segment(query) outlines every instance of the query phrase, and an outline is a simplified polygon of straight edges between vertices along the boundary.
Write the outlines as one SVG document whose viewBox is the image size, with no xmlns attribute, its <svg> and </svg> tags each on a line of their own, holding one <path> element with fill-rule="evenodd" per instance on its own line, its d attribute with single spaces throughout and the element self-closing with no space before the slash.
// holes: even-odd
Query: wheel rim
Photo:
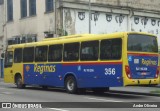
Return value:
<svg viewBox="0 0 160 111">
<path fill-rule="evenodd" d="M 68 80 L 67 85 L 68 90 L 72 91 L 74 88 L 74 81 L 72 80 Z"/>
</svg>

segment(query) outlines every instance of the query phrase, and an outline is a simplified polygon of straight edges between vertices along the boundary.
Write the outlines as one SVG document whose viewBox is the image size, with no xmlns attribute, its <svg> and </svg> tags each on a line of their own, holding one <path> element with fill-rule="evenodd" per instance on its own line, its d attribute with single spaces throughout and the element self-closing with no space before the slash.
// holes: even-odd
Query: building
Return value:
<svg viewBox="0 0 160 111">
<path fill-rule="evenodd" d="M 155 34 L 160 37 L 160 1 L 158 0 L 4 0 L 4 18 L 3 31 L 4 37 L 3 42 L 4 46 L 7 46 L 7 44 L 11 44 L 28 42 L 39 41 L 46 37 L 57 37 L 63 35 L 78 34 L 85 33 L 89 33 L 89 29 L 92 34 L 104 33 L 108 33 L 122 31 L 134 31 L 147 32 Z M 91 6 L 89 9 L 89 1 Z M 160 44 L 160 38 L 159 41 Z"/>
<path fill-rule="evenodd" d="M 0 54 L 3 53 L 4 47 L 3 38 L 4 40 L 4 0 L 0 0 Z M 3 60 L 0 55 L 0 77 L 3 77 L 2 73 L 3 75 Z"/>
<path fill-rule="evenodd" d="M 160 36 L 160 1 L 158 0 L 91 0 L 91 33 L 96 33 L 94 34 L 101 33 L 108 33 L 122 31 L 131 31 L 148 32 L 154 34 L 156 34 L 159 38 Z M 62 2 L 61 5 L 63 8 L 63 25 L 62 23 L 64 32 L 67 32 L 67 34 L 82 33 L 88 33 L 89 31 L 89 5 L 88 0 L 63 0 L 63 4 Z M 160 45 L 160 38 L 158 41 Z"/>
<path fill-rule="evenodd" d="M 3 32 L 7 32 L 4 34 L 7 42 L 7 44 L 22 43 L 27 42 L 31 42 L 39 40 L 44 36 L 44 32 L 47 33 L 53 34 L 54 30 L 54 23 L 55 25 L 54 16 L 54 11 L 53 0 L 5 0 L 4 5 L 5 3 L 6 13 L 6 20 L 5 31 Z"/>
<path fill-rule="evenodd" d="M 0 0 L 0 54 L 3 50 L 3 46 L 4 32 L 4 27 L 3 29 L 4 21 L 4 12 L 3 14 L 4 10 L 4 1 L 2 0 Z"/>
</svg>

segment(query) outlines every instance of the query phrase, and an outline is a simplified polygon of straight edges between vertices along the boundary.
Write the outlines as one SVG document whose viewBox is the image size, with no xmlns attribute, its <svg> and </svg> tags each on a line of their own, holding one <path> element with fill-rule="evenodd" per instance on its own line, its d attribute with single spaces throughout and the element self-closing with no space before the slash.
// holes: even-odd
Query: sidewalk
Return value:
<svg viewBox="0 0 160 111">
<path fill-rule="evenodd" d="M 160 96 L 160 85 L 156 85 L 158 86 L 147 87 L 141 86 L 134 86 L 120 87 L 111 87 L 110 90 L 112 92 L 116 92 L 130 94 L 136 94 L 143 95 L 156 96 Z"/>
</svg>

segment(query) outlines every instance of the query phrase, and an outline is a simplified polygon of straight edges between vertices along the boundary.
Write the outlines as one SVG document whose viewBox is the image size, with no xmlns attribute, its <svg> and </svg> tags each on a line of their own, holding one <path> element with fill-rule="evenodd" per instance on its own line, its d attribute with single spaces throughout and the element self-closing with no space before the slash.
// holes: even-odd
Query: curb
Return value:
<svg viewBox="0 0 160 111">
<path fill-rule="evenodd" d="M 130 94 L 140 95 L 151 96 L 156 96 L 160 97 L 160 93 L 149 93 L 139 92 L 135 92 L 125 91 L 111 90 L 108 92 L 117 93 Z"/>
</svg>

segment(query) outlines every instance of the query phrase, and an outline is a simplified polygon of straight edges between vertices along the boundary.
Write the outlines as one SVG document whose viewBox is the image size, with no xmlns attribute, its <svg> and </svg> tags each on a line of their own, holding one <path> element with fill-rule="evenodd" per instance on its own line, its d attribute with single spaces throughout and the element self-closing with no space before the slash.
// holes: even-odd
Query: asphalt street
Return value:
<svg viewBox="0 0 160 111">
<path fill-rule="evenodd" d="M 1 107 L 0 111 L 23 111 L 21 110 L 28 111 L 83 111 L 116 111 L 114 110 L 123 111 L 129 111 L 127 110 L 134 111 L 148 111 L 153 110 L 153 108 L 126 108 L 118 108 L 117 105 L 123 103 L 125 103 L 125 105 L 130 105 L 131 103 L 138 102 L 160 102 L 160 96 L 148 95 L 144 93 L 150 92 L 150 91 L 159 89 L 159 87 L 135 87 L 115 88 L 111 88 L 111 91 L 103 94 L 95 94 L 90 91 L 85 92 L 87 93 L 79 94 L 67 94 L 65 90 L 57 88 L 50 88 L 46 90 L 43 90 L 42 88 L 34 86 L 34 87 L 29 86 L 24 89 L 17 89 L 15 85 L 13 84 L 7 84 L 2 82 L 4 81 L 0 81 L 0 102 L 6 103 L 7 102 L 53 102 L 59 105 L 63 106 L 63 102 L 70 104 L 71 107 L 66 108 L 66 107 L 58 107 L 54 108 L 54 107 L 39 109 L 12 109 L 2 109 Z M 101 108 L 102 104 L 99 104 L 99 102 L 105 103 L 111 105 L 115 105 L 115 108 Z M 76 105 L 78 104 L 82 104 L 78 106 L 80 107 L 72 108 L 72 105 Z M 154 107 L 154 111 L 160 111 L 160 108 L 155 108 Z M 87 103 L 92 103 L 90 102 L 94 102 L 94 104 L 89 104 Z M 135 93 L 139 91 L 141 93 Z M 86 108 L 86 107 L 88 104 L 88 108 Z M 93 106 L 89 106 L 90 105 L 95 105 Z M 45 104 L 49 104 L 51 103 L 47 103 Z"/>
</svg>

